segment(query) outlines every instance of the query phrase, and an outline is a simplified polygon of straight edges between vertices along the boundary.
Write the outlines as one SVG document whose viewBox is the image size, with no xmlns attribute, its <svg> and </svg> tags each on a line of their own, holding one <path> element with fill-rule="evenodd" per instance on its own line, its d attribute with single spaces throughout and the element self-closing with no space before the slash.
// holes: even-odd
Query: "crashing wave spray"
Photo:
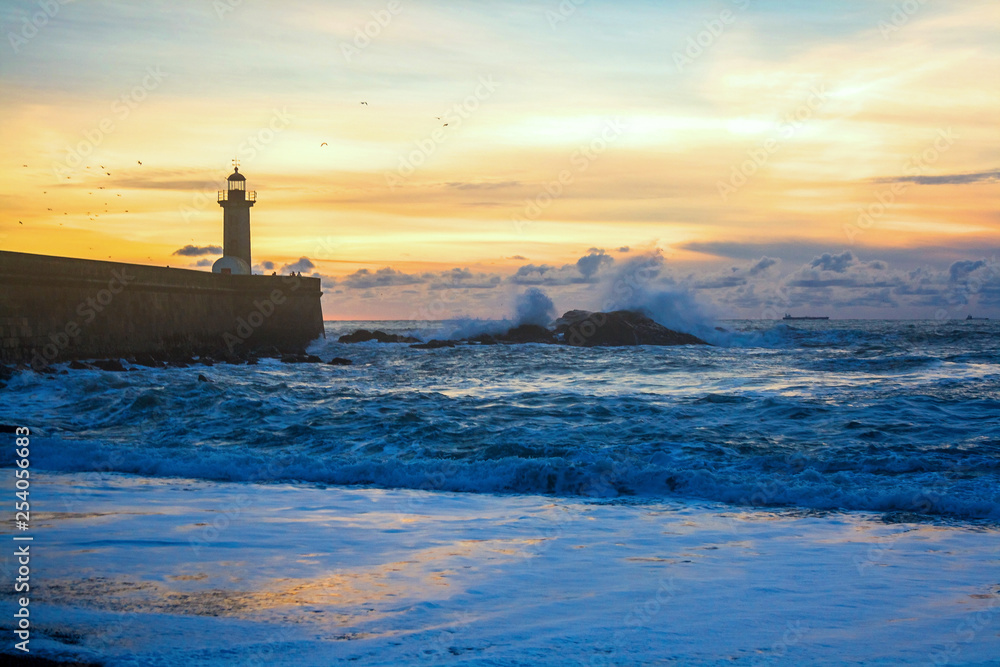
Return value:
<svg viewBox="0 0 1000 667">
<path fill-rule="evenodd" d="M 547 326 L 555 319 L 557 313 L 553 301 L 540 289 L 536 287 L 531 287 L 517 297 L 515 308 L 515 321 L 517 325 L 528 324 Z"/>
<path fill-rule="evenodd" d="M 686 288 L 676 284 L 669 278 L 661 277 L 664 260 L 659 250 L 632 258 L 619 266 L 605 278 L 607 292 L 601 310 L 629 310 L 641 312 L 663 326 L 680 332 L 692 334 L 712 343 L 725 344 L 729 342 L 715 327 L 714 309 L 702 303 Z"/>
</svg>

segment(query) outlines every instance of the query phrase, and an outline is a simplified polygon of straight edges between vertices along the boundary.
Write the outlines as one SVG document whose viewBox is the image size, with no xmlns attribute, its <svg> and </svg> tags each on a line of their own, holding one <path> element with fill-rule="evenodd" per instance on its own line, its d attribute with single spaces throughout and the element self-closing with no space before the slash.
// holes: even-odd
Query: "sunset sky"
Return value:
<svg viewBox="0 0 1000 667">
<path fill-rule="evenodd" d="M 222 213 L 215 198 L 236 157 L 259 201 L 252 211 L 253 258 L 259 272 L 299 270 L 323 276 L 326 319 L 506 317 L 516 296 L 532 284 L 546 291 L 560 309 L 601 307 L 609 277 L 632 258 L 660 254 L 665 261 L 652 286 L 687 293 L 718 317 L 773 317 L 784 312 L 851 317 L 1000 317 L 1000 4 L 994 0 L 715 1 L 335 2 L 228 0 L 116 2 L 5 1 L 0 8 L 0 142 L 0 249 L 210 270 L 222 240 Z"/>
</svg>

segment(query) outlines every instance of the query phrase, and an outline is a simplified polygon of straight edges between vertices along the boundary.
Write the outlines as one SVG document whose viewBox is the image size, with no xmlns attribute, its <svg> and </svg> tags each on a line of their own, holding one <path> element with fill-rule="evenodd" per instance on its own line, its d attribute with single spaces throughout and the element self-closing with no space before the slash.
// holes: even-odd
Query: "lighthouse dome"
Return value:
<svg viewBox="0 0 1000 667">
<path fill-rule="evenodd" d="M 242 275 L 251 275 L 252 271 L 250 266 L 244 259 L 233 256 L 223 256 L 214 263 L 212 269 L 213 273 L 221 274 Z"/>
<path fill-rule="evenodd" d="M 246 181 L 244 176 L 238 172 L 238 167 L 234 169 L 234 173 L 229 176 L 227 180 L 231 182 L 236 181 Z"/>
</svg>

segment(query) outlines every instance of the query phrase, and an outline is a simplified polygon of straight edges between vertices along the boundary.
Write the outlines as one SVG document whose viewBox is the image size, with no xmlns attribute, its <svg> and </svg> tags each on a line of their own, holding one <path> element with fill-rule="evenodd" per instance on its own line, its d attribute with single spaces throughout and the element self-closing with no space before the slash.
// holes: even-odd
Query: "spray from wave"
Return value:
<svg viewBox="0 0 1000 667">
<path fill-rule="evenodd" d="M 515 308 L 515 321 L 517 325 L 528 324 L 547 326 L 555 319 L 557 312 L 553 301 L 540 289 L 536 287 L 531 287 L 517 297 Z"/>
<path fill-rule="evenodd" d="M 602 310 L 628 310 L 641 312 L 663 326 L 680 332 L 692 334 L 712 343 L 726 344 L 716 327 L 714 309 L 699 301 L 691 291 L 663 275 L 664 260 L 659 250 L 631 258 L 617 267 L 603 279 L 605 294 Z"/>
</svg>

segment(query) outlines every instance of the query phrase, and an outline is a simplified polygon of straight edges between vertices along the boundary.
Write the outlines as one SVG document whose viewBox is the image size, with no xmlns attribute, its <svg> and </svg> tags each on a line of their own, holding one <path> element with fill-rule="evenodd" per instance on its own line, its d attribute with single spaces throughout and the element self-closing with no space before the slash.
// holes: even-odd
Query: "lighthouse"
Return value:
<svg viewBox="0 0 1000 667">
<path fill-rule="evenodd" d="M 234 171 L 227 179 L 228 190 L 218 191 L 218 202 L 224 211 L 224 244 L 223 257 L 215 262 L 212 269 L 214 273 L 245 275 L 251 275 L 250 208 L 255 205 L 256 191 L 246 191 L 246 179 L 238 170 L 238 162 L 234 160 Z"/>
</svg>

